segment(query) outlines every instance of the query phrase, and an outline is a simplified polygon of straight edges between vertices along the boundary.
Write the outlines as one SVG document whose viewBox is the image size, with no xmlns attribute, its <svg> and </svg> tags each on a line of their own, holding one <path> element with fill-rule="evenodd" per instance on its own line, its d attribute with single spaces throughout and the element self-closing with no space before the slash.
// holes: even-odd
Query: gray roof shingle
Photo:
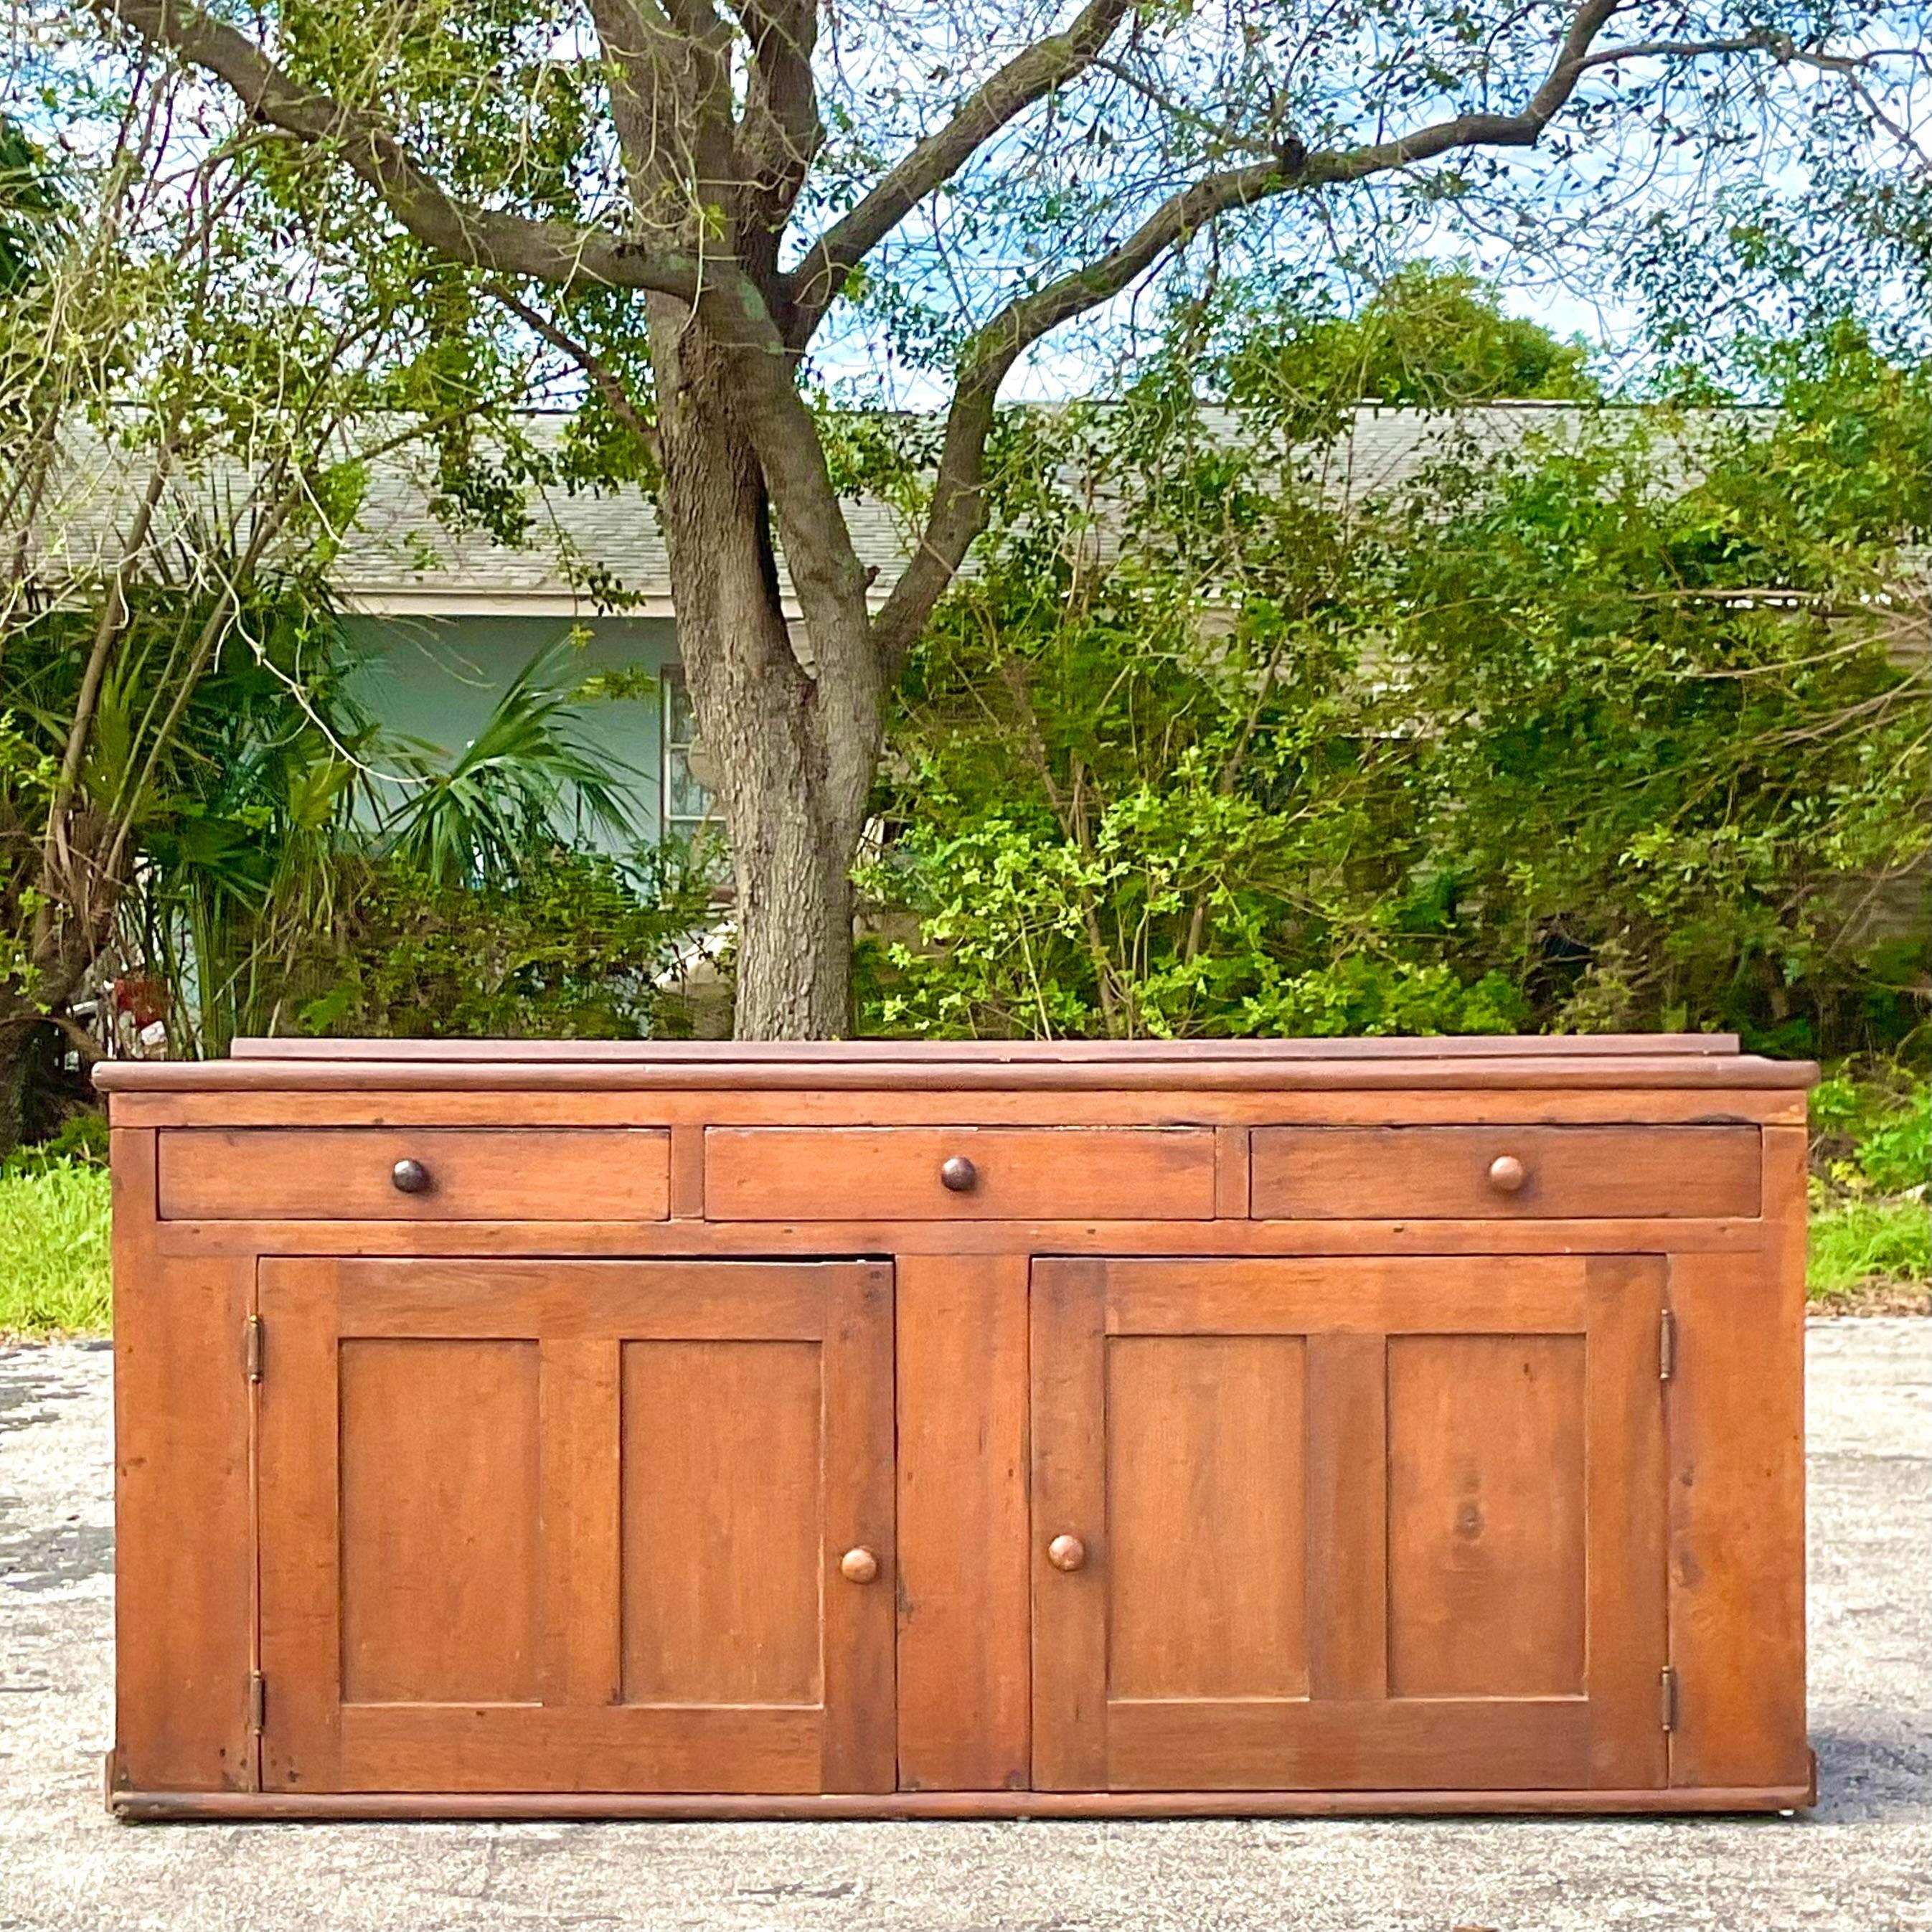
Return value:
<svg viewBox="0 0 1932 1932">
<path fill-rule="evenodd" d="M 438 514 L 432 454 L 408 447 L 374 459 L 352 524 L 341 533 L 328 574 L 345 608 L 373 614 L 594 614 L 598 606 L 586 583 L 589 567 L 624 588 L 627 608 L 643 616 L 672 615 L 668 560 L 653 506 L 634 485 L 608 491 L 532 485 L 524 491 L 529 522 L 524 542 L 513 545 Z M 1348 432 L 1315 463 L 1322 486 L 1356 500 L 1402 486 L 1430 461 L 1459 448 L 1499 453 L 1540 431 L 1565 440 L 1600 412 L 1586 406 L 1513 402 L 1445 412 L 1361 405 Z M 80 580 L 111 568 L 147 478 L 144 463 L 91 432 L 68 437 L 40 527 L 36 566 L 45 580 Z M 169 494 L 159 520 L 170 554 L 184 572 L 221 548 L 196 541 L 208 528 L 247 526 L 248 473 L 230 460 L 185 473 Z M 876 571 L 874 596 L 883 598 L 902 567 L 908 544 L 893 508 L 875 498 L 848 501 L 848 520 L 861 562 Z M 525 418 L 523 428 L 539 445 L 556 446 L 569 418 L 550 414 Z M 1241 418 L 1215 410 L 1208 417 L 1215 434 L 1238 437 Z"/>
</svg>

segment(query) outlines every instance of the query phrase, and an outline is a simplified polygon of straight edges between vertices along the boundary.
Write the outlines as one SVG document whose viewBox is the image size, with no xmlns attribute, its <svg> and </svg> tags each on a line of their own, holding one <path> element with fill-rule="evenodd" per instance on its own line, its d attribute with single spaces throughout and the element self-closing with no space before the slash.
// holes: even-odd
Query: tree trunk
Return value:
<svg viewBox="0 0 1932 1932">
<path fill-rule="evenodd" d="M 38 1014 L 15 1011 L 0 1020 L 0 1157 L 10 1154 L 28 1138 L 30 1127 L 29 1091 L 35 1035 L 40 1024 Z"/>
<path fill-rule="evenodd" d="M 0 1158 L 52 1132 L 57 1124 L 59 1111 L 57 1090 L 59 1043 L 43 1012 L 8 993 L 0 998 Z"/>
<path fill-rule="evenodd" d="M 663 467 L 661 504 L 682 657 L 700 734 L 716 770 L 734 872 L 739 932 L 734 1032 L 741 1040 L 837 1038 L 851 1031 L 852 870 L 880 742 L 877 706 L 828 703 L 825 666 L 808 668 L 794 646 L 781 605 L 768 490 L 730 376 L 728 358 L 683 305 L 659 298 L 652 303 L 652 334 Z"/>
</svg>

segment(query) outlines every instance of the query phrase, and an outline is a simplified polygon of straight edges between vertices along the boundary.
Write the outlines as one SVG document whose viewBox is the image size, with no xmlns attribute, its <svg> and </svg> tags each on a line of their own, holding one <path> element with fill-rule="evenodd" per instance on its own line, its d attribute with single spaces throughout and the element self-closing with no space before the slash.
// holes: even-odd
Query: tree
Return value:
<svg viewBox="0 0 1932 1932">
<path fill-rule="evenodd" d="M 1866 139 L 1888 73 L 1873 43 L 1888 9 L 1825 1 L 1568 0 L 1476 11 L 1461 0 L 1354 0 L 1337 10 L 1280 15 L 1242 0 L 1183 6 L 1088 0 L 1067 18 L 1052 4 L 838 11 L 804 0 L 508 0 L 482 10 L 451 0 L 371 9 L 351 0 L 284 0 L 232 15 L 178 0 L 91 0 L 94 18 L 225 86 L 255 130 L 274 130 L 342 190 L 352 184 L 432 258 L 470 271 L 477 289 L 581 369 L 594 400 L 648 450 L 691 688 L 730 830 L 740 924 L 736 1028 L 746 1037 L 836 1035 L 850 1025 L 850 870 L 878 766 L 885 698 L 986 519 L 988 445 L 1002 384 L 1036 344 L 1085 319 L 1104 323 L 1161 279 L 1291 248 L 1318 261 L 1362 209 L 1420 233 L 1446 210 L 1522 221 L 1551 247 L 1645 175 L 1694 194 L 1706 163 L 1753 166 L 1754 132 L 1792 166 L 1822 139 Z M 918 542 L 902 574 L 874 595 L 842 510 L 812 392 L 879 329 L 943 398 L 944 424 Z M 804 620 L 795 639 L 781 606 L 781 548 Z M 1542 146 L 1540 169 L 1509 158 Z"/>
<path fill-rule="evenodd" d="M 1240 329 L 1250 360 L 1264 362 L 1274 409 L 1298 394 L 1316 413 L 1362 401 L 1440 410 L 1499 400 L 1587 400 L 1600 397 L 1602 387 L 1590 371 L 1588 346 L 1579 339 L 1565 342 L 1535 322 L 1504 314 L 1497 290 L 1461 266 L 1446 268 L 1420 260 L 1404 264 L 1351 314 L 1316 312 L 1284 318 L 1263 302 L 1244 301 L 1247 318 Z M 1244 380 L 1238 356 L 1232 375 L 1238 389 Z M 1262 371 L 1246 374 L 1250 388 Z"/>
<path fill-rule="evenodd" d="M 36 142 L 10 120 L 0 140 L 0 1150 L 22 1131 L 28 1070 L 52 1033 L 86 1053 L 92 1042 L 70 1010 L 87 995 L 160 850 L 242 891 L 266 825 L 259 796 L 230 810 L 215 797 L 225 783 L 234 797 L 256 760 L 279 766 L 299 740 L 308 810 L 334 821 L 360 773 L 330 684 L 341 662 L 320 571 L 376 454 L 466 417 L 476 398 L 419 326 L 435 296 L 434 266 L 368 242 L 352 210 L 292 210 L 259 143 L 210 142 L 196 123 L 185 71 L 153 63 L 121 87 L 70 77 L 58 98 L 86 113 L 103 140 Z M 357 301 L 334 299 L 352 251 Z M 215 967 L 203 956 L 202 993 L 212 996 Z"/>
<path fill-rule="evenodd" d="M 1318 427 L 1286 450 L 1272 424 L 1328 418 L 1304 320 L 1244 310 L 1232 353 L 1158 357 L 1119 403 L 1027 415 L 1035 460 L 1006 467 L 976 560 L 914 649 L 894 708 L 886 808 L 895 836 L 865 879 L 883 940 L 862 954 L 871 1021 L 882 1030 L 958 1034 L 1142 1036 L 1735 1028 L 1774 1051 L 1838 1053 L 1924 1040 L 1928 591 L 1919 557 L 1932 528 L 1932 363 L 1891 363 L 1846 322 L 1787 348 L 1776 410 L 1595 410 L 1521 416 L 1499 446 L 1434 418 L 1403 480 L 1362 476 Z M 1202 377 L 1240 413 L 1202 411 L 1192 391 Z M 1344 404 L 1361 364 L 1346 356 L 1330 370 Z"/>
</svg>

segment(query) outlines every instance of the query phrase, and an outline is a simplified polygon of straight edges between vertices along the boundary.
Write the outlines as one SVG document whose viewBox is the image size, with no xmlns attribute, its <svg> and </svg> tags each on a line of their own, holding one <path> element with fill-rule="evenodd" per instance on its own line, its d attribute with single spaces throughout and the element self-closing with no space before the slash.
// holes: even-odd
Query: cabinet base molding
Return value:
<svg viewBox="0 0 1932 1932">
<path fill-rule="evenodd" d="M 1218 1817 L 1354 1818 L 1402 1816 L 1796 1813 L 1816 1803 L 1816 1781 L 1804 1786 L 1633 1790 L 1353 1792 L 985 1792 L 791 1795 L 288 1793 L 111 1792 L 108 1804 L 114 1816 L 129 1822 L 627 1821 L 902 1820 Z"/>
</svg>

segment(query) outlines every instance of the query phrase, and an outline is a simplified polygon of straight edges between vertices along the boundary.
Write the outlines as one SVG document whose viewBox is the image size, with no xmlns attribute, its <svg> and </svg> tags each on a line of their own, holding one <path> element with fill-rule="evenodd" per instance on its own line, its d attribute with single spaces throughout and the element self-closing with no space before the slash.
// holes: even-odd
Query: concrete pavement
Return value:
<svg viewBox="0 0 1932 1932">
<path fill-rule="evenodd" d="M 1812 1728 L 1821 1760 L 1822 1804 L 1805 1820 L 1069 1822 L 790 1825 L 124 1826 L 101 1810 L 99 1763 L 110 1731 L 110 1354 L 83 1345 L 0 1352 L 0 1931 L 433 1932 L 471 1928 L 729 1928 L 730 1932 L 1073 1932 L 1480 1928 L 1515 1932 L 1727 1928 L 1742 1932 L 1932 1932 L 1932 1320 L 1904 1318 L 1820 1322 L 1811 1329 Z"/>
</svg>

